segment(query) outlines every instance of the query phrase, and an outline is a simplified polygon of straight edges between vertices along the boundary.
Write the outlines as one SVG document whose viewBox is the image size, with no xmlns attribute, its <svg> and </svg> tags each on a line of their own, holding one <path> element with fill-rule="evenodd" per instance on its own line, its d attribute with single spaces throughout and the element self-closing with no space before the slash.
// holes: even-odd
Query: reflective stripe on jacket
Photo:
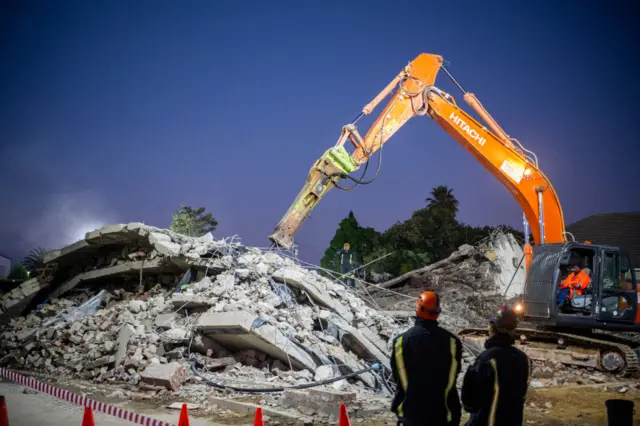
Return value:
<svg viewBox="0 0 640 426">
<path fill-rule="evenodd" d="M 346 251 L 342 248 L 338 253 L 340 256 L 340 272 L 343 274 L 349 272 L 353 269 L 353 252 L 350 250 Z"/>
<path fill-rule="evenodd" d="M 392 402 L 391 410 L 408 425 L 439 425 L 446 426 L 459 425 L 461 417 L 461 407 L 456 383 L 461 367 L 462 346 L 460 340 L 450 332 L 438 326 L 437 321 L 417 318 L 414 326 L 393 340 L 393 352 L 390 358 L 391 369 L 397 390 Z"/>
<path fill-rule="evenodd" d="M 531 376 L 531 362 L 525 353 L 513 346 L 513 339 L 504 333 L 490 337 L 485 343 L 486 350 L 477 357 L 473 365 L 469 367 L 464 378 L 461 397 L 463 406 L 470 414 L 470 419 L 465 426 L 521 426 L 523 422 L 523 414 L 525 399 Z"/>
</svg>

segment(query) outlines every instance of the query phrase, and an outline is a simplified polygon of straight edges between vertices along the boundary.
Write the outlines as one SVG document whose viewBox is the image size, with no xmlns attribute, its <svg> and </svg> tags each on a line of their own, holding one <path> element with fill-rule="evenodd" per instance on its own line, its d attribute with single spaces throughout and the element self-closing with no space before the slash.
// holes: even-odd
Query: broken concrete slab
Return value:
<svg viewBox="0 0 640 426">
<path fill-rule="evenodd" d="M 158 241 L 154 244 L 153 244 L 158 253 L 164 256 L 170 257 L 174 257 L 180 255 L 181 246 L 180 244 L 169 242 L 171 241 Z"/>
<path fill-rule="evenodd" d="M 115 362 L 115 357 L 111 355 L 112 356 L 106 356 L 99 358 L 92 362 L 88 363 L 83 367 L 87 370 L 89 370 L 93 369 L 107 365 L 112 364 Z"/>
<path fill-rule="evenodd" d="M 342 319 L 333 314 L 328 319 L 342 331 L 340 338 L 340 340 L 344 346 L 355 354 L 360 358 L 371 362 L 375 361 L 379 362 L 388 369 L 390 369 L 389 359 L 387 355 L 357 329 L 351 326 Z M 374 333 L 370 331 L 369 332 L 372 336 Z"/>
<path fill-rule="evenodd" d="M 365 365 L 361 363 L 352 355 L 346 352 L 341 346 L 327 345 L 326 348 L 329 356 L 333 362 L 339 366 L 339 369 L 342 374 L 348 374 L 365 368 Z M 357 378 L 370 387 L 375 387 L 376 379 L 372 374 L 367 372 L 363 374 L 358 375 Z"/>
<path fill-rule="evenodd" d="M 212 338 L 208 336 L 206 336 L 196 333 L 193 337 L 191 344 L 191 350 L 195 351 L 207 356 L 226 357 L 231 353 L 227 350 Z"/>
<path fill-rule="evenodd" d="M 64 247 L 60 249 L 48 251 L 43 258 L 43 262 L 46 264 L 54 262 L 57 259 L 70 253 L 82 251 L 84 249 L 90 246 L 84 239 Z"/>
<path fill-rule="evenodd" d="M 154 321 L 154 325 L 157 329 L 161 330 L 165 330 L 173 327 L 177 319 L 177 316 L 175 312 L 171 312 L 173 313 L 158 314 Z"/>
<path fill-rule="evenodd" d="M 59 287 L 50 294 L 49 298 L 59 297 L 75 287 L 80 283 L 86 281 L 102 278 L 113 275 L 117 275 L 134 272 L 138 272 L 141 270 L 144 272 L 157 272 L 161 270 L 163 259 L 157 258 L 158 259 L 148 260 L 128 262 L 113 266 L 90 271 L 77 275 Z"/>
<path fill-rule="evenodd" d="M 178 294 L 174 294 L 171 301 L 174 309 L 190 309 L 205 308 L 209 308 L 214 305 L 210 302 L 210 298 L 198 295 L 192 294 L 184 294 L 180 293 Z"/>
<path fill-rule="evenodd" d="M 346 321 L 351 322 L 354 317 L 352 312 L 339 302 L 335 300 L 325 291 L 317 285 L 311 279 L 307 279 L 307 274 L 298 269 L 288 268 L 283 268 L 274 272 L 272 278 L 277 281 L 304 290 L 315 302 L 336 312 L 343 317 Z"/>
<path fill-rule="evenodd" d="M 42 280 L 36 277 L 22 283 L 8 293 L 2 296 L 0 300 L 0 321 L 3 321 L 10 317 L 20 313 L 29 302 L 42 290 L 46 288 L 50 285 L 49 281 Z"/>
<path fill-rule="evenodd" d="M 177 391 L 188 378 L 185 368 L 177 362 L 172 362 L 167 364 L 159 364 L 155 363 L 149 364 L 145 370 L 140 375 L 141 381 L 146 384 L 153 386 L 161 386 L 173 391 Z"/>
<path fill-rule="evenodd" d="M 195 329 L 212 338 L 226 348 L 231 350 L 256 349 L 286 363 L 290 361 L 294 367 L 315 372 L 316 365 L 311 356 L 301 349 L 284 335 L 279 329 L 264 321 L 256 315 L 243 311 L 212 313 L 202 314 L 195 323 Z"/>
<path fill-rule="evenodd" d="M 357 329 L 363 336 L 377 348 L 380 352 L 385 353 L 387 352 L 387 343 L 380 338 L 378 334 L 374 332 L 369 328 L 363 325 L 359 325 Z"/>
</svg>

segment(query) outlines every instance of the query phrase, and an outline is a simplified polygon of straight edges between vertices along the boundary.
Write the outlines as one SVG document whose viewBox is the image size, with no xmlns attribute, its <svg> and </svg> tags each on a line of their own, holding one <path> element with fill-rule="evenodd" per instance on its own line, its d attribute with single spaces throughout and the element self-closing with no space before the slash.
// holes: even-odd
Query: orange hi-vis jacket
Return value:
<svg viewBox="0 0 640 426">
<path fill-rule="evenodd" d="M 562 281 L 560 287 L 561 289 L 568 288 L 570 289 L 570 297 L 573 297 L 575 291 L 578 295 L 582 295 L 584 291 L 589 285 L 591 280 L 587 273 L 581 270 L 577 273 L 572 273 L 566 278 Z"/>
</svg>

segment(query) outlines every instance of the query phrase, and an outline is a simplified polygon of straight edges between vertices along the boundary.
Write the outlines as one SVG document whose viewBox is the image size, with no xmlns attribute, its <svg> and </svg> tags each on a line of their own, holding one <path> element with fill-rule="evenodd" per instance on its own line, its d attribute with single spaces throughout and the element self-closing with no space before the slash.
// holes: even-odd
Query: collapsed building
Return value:
<svg viewBox="0 0 640 426">
<path fill-rule="evenodd" d="M 0 348 L 0 364 L 102 382 L 127 382 L 134 385 L 143 384 L 177 390 L 190 376 L 190 360 L 200 368 L 221 373 L 217 379 L 222 382 L 241 376 L 275 378 L 283 385 L 297 385 L 360 371 L 377 363 L 383 367 L 354 376 L 360 387 L 389 393 L 385 383 L 389 367 L 389 345 L 395 332 L 407 323 L 369 306 L 360 298 L 342 285 L 298 265 L 297 261 L 282 254 L 244 246 L 234 241 L 216 240 L 209 234 L 199 238 L 192 238 L 138 223 L 107 226 L 87 234 L 85 239 L 48 254 L 41 274 L 4 295 L 1 300 L 0 317 L 4 323 Z M 346 383 L 343 379 L 333 385 L 336 390 Z"/>
</svg>

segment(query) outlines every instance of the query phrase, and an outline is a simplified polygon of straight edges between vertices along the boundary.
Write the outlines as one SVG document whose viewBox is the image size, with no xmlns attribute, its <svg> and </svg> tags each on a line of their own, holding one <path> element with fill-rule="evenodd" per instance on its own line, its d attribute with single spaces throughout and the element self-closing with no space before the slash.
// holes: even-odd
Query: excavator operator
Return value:
<svg viewBox="0 0 640 426">
<path fill-rule="evenodd" d="M 459 425 L 461 418 L 461 406 L 456 385 L 456 380 L 460 372 L 462 347 L 461 341 L 454 335 L 438 325 L 438 318 L 441 311 L 439 295 L 432 291 L 422 292 L 416 302 L 416 317 L 414 326 L 393 340 L 393 353 L 390 359 L 391 369 L 397 389 L 392 402 L 391 409 L 397 416 L 399 425 L 414 426 L 430 425 L 443 426 Z"/>
<path fill-rule="evenodd" d="M 574 294 L 582 295 L 587 288 L 589 287 L 591 280 L 588 273 L 584 271 L 582 261 L 576 261 L 572 266 L 570 274 L 560 283 L 559 288 L 560 290 L 557 297 L 557 304 L 562 306 L 573 298 Z"/>
</svg>

